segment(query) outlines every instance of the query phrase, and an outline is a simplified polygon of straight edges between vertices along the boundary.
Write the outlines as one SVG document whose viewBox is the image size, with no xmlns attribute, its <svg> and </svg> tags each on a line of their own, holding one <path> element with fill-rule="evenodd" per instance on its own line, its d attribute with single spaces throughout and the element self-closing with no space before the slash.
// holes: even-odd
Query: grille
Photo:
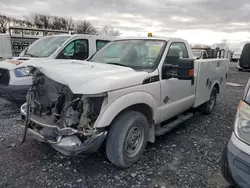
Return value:
<svg viewBox="0 0 250 188">
<path fill-rule="evenodd" d="M 7 69 L 1 69 L 0 67 L 0 85 L 8 86 L 9 84 L 10 77 L 9 72 Z"/>
</svg>

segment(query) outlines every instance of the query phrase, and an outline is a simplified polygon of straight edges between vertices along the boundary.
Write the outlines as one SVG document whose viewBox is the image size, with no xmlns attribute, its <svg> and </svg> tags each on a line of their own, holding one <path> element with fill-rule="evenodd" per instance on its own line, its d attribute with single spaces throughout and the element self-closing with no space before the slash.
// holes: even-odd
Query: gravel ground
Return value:
<svg viewBox="0 0 250 188">
<path fill-rule="evenodd" d="M 204 188 L 208 187 L 215 188 L 229 188 L 227 183 L 224 180 L 220 172 L 219 163 L 221 152 L 231 134 L 236 107 L 242 95 L 244 87 L 234 87 L 228 86 L 223 94 L 218 99 L 214 113 L 208 116 L 198 115 L 187 121 L 166 135 L 157 138 L 156 143 L 148 145 L 142 159 L 135 165 L 129 169 L 123 170 L 116 169 L 102 154 L 96 154 L 89 156 L 75 156 L 67 157 L 60 154 L 47 145 L 39 143 L 29 140 L 20 146 L 16 146 L 21 138 L 21 133 L 22 129 L 18 126 L 19 112 L 18 107 L 4 100 L 0 100 L 0 187 L 22 188 L 63 187 L 90 187 L 135 187 L 188 188 Z M 231 64 L 230 68 L 228 81 L 231 82 L 245 85 L 249 77 L 250 72 L 238 72 L 235 64 Z"/>
</svg>

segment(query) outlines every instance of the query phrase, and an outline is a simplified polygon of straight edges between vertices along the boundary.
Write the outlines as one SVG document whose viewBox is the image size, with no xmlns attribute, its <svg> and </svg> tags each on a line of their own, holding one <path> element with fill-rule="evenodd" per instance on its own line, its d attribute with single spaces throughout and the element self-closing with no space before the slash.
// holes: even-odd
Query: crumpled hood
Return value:
<svg viewBox="0 0 250 188">
<path fill-rule="evenodd" d="M 130 68 L 114 65 L 86 61 L 70 60 L 48 60 L 42 62 L 30 61 L 24 64 L 35 67 L 41 71 L 44 75 L 53 80 L 62 84 L 66 85 L 70 88 L 73 93 L 78 94 L 98 94 L 114 90 L 120 89 L 137 85 L 141 84 L 148 74 L 148 72 L 138 72 Z"/>
<path fill-rule="evenodd" d="M 13 58 L 6 59 L 2 61 L 0 61 L 0 68 L 4 68 L 9 70 L 13 70 L 19 66 L 20 67 L 23 63 L 27 61 L 28 60 L 33 59 L 35 58 L 27 57 L 11 57 Z"/>
</svg>

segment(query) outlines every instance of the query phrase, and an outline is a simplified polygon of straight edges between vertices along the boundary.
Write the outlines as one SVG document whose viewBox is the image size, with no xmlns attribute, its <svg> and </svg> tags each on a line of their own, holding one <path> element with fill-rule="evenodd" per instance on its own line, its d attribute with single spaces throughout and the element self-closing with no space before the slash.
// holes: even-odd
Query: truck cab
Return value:
<svg viewBox="0 0 250 188">
<path fill-rule="evenodd" d="M 42 61 L 46 59 L 50 60 L 57 59 L 68 59 L 85 60 L 91 56 L 109 42 L 113 40 L 112 38 L 108 37 L 88 35 L 83 35 L 77 34 L 73 35 L 67 34 L 63 34 L 61 35 L 56 35 L 43 37 L 39 39 L 32 43 L 29 47 L 22 51 L 18 57 L 13 57 L 5 60 L 0 63 L 0 96 L 1 96 L 12 102 L 16 102 L 21 103 L 25 101 L 25 97 L 29 88 L 32 83 L 32 77 L 29 72 L 29 71 L 25 65 L 28 61 L 33 60 L 37 62 Z"/>
<path fill-rule="evenodd" d="M 225 88 L 229 61 L 228 59 L 214 59 L 194 60 L 192 51 L 187 41 L 177 38 L 163 38 L 149 37 L 147 38 L 132 38 L 115 40 L 106 45 L 86 61 L 71 60 L 63 63 L 59 60 L 50 61 L 49 68 L 45 63 L 29 62 L 29 67 L 34 77 L 32 86 L 27 95 L 27 101 L 21 108 L 21 112 L 24 122 L 23 142 L 27 135 L 49 144 L 64 155 L 95 152 L 102 144 L 106 145 L 106 152 L 108 159 L 118 167 L 125 168 L 132 166 L 139 160 L 148 142 L 154 142 L 156 137 L 166 133 L 184 121 L 192 117 L 196 108 L 206 114 L 210 114 L 216 102 L 217 94 L 222 93 Z"/>
<path fill-rule="evenodd" d="M 206 50 L 198 49 L 192 49 L 192 51 L 194 59 L 207 59 L 208 58 L 208 54 Z"/>
</svg>

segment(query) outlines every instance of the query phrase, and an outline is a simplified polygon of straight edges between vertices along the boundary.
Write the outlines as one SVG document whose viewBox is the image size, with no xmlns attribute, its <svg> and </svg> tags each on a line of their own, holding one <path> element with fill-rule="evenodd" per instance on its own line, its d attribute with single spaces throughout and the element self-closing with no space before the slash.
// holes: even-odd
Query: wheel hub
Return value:
<svg viewBox="0 0 250 188">
<path fill-rule="evenodd" d="M 212 95 L 209 101 L 209 107 L 212 108 L 213 108 L 213 107 L 215 103 L 215 97 L 216 96 Z"/>
<path fill-rule="evenodd" d="M 126 141 L 126 155 L 131 158 L 137 155 L 139 152 L 142 146 L 144 140 L 144 136 L 143 127 L 142 129 L 141 125 L 140 125 L 133 127 L 129 132 Z"/>
</svg>

